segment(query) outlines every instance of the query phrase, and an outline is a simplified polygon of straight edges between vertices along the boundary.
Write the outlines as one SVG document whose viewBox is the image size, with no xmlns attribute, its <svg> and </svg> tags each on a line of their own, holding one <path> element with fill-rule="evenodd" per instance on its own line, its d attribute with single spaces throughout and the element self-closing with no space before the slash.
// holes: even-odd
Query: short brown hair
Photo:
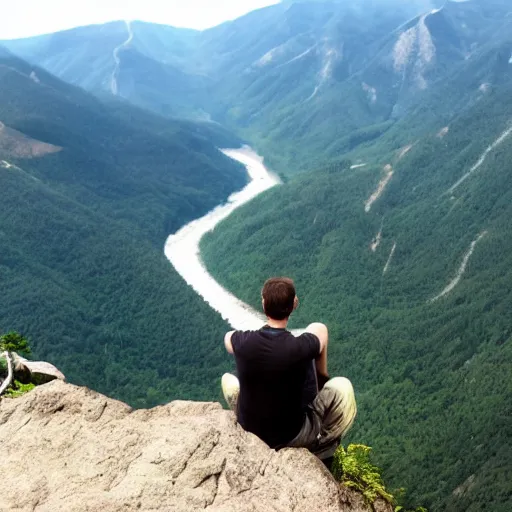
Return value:
<svg viewBox="0 0 512 512">
<path fill-rule="evenodd" d="M 294 308 L 294 302 L 296 294 L 294 283 L 292 279 L 284 277 L 275 277 L 267 280 L 264 284 L 262 292 L 264 311 L 267 317 L 276 320 L 283 320 L 289 317 Z"/>
</svg>

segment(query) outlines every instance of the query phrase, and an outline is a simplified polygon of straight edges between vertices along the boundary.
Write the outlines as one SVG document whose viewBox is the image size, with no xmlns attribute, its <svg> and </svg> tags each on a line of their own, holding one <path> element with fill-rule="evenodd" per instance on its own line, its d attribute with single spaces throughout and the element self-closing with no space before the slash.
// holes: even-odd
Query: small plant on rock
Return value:
<svg viewBox="0 0 512 512">
<path fill-rule="evenodd" d="M 0 383 L 3 396 L 13 398 L 20 396 L 36 387 L 33 383 L 25 384 L 22 383 L 17 380 L 12 379 L 12 375 L 8 376 L 9 370 L 8 361 L 10 357 L 8 353 L 5 357 L 0 357 Z M 12 331 L 0 336 L 0 354 L 4 352 L 15 352 L 25 354 L 30 354 L 31 350 L 27 338 L 26 338 L 17 332 Z M 9 378 L 9 384 L 5 383 L 5 379 Z"/>
<path fill-rule="evenodd" d="M 371 463 L 370 458 L 371 448 L 367 446 L 359 444 L 350 444 L 346 449 L 340 445 L 336 451 L 332 462 L 331 471 L 335 479 L 345 486 L 359 491 L 363 496 L 365 500 L 372 508 L 375 501 L 380 498 L 393 505 L 396 505 L 396 501 L 393 495 L 386 490 L 381 474 L 381 469 Z M 401 506 L 396 506 L 393 512 L 428 512 L 426 508 L 420 507 L 412 510 L 406 509 Z M 399 491 L 403 494 L 403 489 Z"/>
<path fill-rule="evenodd" d="M 10 398 L 16 398 L 30 391 L 36 387 L 34 383 L 23 384 L 18 381 L 14 381 L 14 382 L 6 391 L 4 396 Z"/>
<path fill-rule="evenodd" d="M 367 446 L 358 444 L 350 444 L 346 449 L 340 445 L 335 453 L 331 469 L 332 472 L 337 481 L 350 488 L 357 490 L 362 493 L 367 503 L 373 504 L 376 499 L 381 498 L 390 503 L 394 503 L 394 497 L 386 490 L 378 467 L 372 464 L 369 459 L 371 448 Z"/>
</svg>

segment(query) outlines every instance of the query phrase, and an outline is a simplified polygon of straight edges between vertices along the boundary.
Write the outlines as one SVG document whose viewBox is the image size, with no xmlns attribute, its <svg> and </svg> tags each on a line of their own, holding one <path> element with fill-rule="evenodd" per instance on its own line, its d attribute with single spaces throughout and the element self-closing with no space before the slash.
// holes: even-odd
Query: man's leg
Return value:
<svg viewBox="0 0 512 512">
<path fill-rule="evenodd" d="M 357 413 L 357 407 L 354 390 L 351 381 L 344 377 L 335 377 L 327 382 L 324 387 L 325 394 L 329 396 L 331 395 L 330 389 L 335 393 L 332 399 L 325 400 L 322 396 L 322 401 L 327 402 L 329 406 L 325 410 L 323 421 L 323 429 L 326 433 L 326 437 L 331 437 L 339 439 L 346 434 L 353 424 Z M 318 395 L 322 395 L 321 391 Z"/>
<path fill-rule="evenodd" d="M 296 437 L 288 446 L 307 448 L 321 459 L 326 459 L 332 456 L 339 444 L 341 438 L 348 432 L 354 421 L 357 409 L 353 387 L 350 381 L 343 377 L 336 377 L 328 381 L 311 404 L 302 429 Z"/>
<path fill-rule="evenodd" d="M 236 412 L 240 386 L 238 378 L 231 374 L 227 373 L 222 376 L 221 385 L 224 397 L 230 409 Z"/>
</svg>

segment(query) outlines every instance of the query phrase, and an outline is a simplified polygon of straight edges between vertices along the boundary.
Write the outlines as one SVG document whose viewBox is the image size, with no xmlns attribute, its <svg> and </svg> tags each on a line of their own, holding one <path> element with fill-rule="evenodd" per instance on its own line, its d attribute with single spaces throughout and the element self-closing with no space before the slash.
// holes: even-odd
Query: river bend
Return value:
<svg viewBox="0 0 512 512">
<path fill-rule="evenodd" d="M 236 330 L 251 330 L 258 329 L 264 324 L 265 320 L 263 316 L 248 305 L 241 301 L 223 287 L 209 274 L 202 261 L 199 248 L 200 241 L 207 232 L 212 231 L 219 222 L 226 218 L 235 210 L 268 189 L 280 184 L 279 178 L 267 170 L 263 163 L 263 158 L 258 155 L 248 145 L 238 149 L 227 149 L 221 150 L 225 155 L 245 165 L 251 181 L 241 190 L 232 194 L 225 204 L 220 205 L 204 216 L 187 224 L 174 234 L 168 237 L 165 246 L 165 255 L 175 269 L 194 290 Z"/>
</svg>

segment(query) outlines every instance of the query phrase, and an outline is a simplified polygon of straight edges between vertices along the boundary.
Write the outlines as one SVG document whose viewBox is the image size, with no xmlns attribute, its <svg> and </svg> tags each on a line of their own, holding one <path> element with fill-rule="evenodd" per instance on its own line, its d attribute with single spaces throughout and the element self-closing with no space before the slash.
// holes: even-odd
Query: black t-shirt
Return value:
<svg viewBox="0 0 512 512">
<path fill-rule="evenodd" d="M 244 429 L 257 435 L 271 447 L 285 445 L 297 435 L 303 424 L 307 404 L 313 400 L 317 393 L 314 360 L 320 353 L 320 343 L 318 337 L 308 332 L 297 337 L 284 329 L 277 329 L 266 326 L 258 331 L 236 331 L 231 339 L 235 357 L 240 385 L 237 414 L 238 420 Z"/>
</svg>

